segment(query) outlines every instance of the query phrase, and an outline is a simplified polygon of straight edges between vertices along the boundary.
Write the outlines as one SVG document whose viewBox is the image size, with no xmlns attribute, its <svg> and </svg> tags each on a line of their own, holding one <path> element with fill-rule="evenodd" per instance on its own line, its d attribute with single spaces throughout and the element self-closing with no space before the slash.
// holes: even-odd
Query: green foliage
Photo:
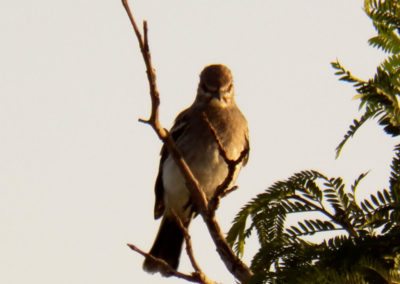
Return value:
<svg viewBox="0 0 400 284">
<path fill-rule="evenodd" d="M 357 78 L 337 61 L 332 63 L 332 67 L 337 70 L 335 74 L 339 76 L 340 80 L 352 83 L 355 88 L 357 93 L 356 98 L 360 99 L 360 109 L 364 109 L 364 113 L 361 118 L 355 120 L 337 148 L 337 157 L 344 145 L 356 132 L 362 124 L 371 118 L 378 118 L 379 124 L 383 126 L 386 132 L 392 136 L 396 136 L 400 135 L 400 107 L 399 103 L 400 89 L 400 5 L 398 1 L 394 0 L 366 0 L 364 6 L 366 14 L 370 17 L 377 32 L 377 35 L 369 40 L 369 44 L 386 52 L 388 56 L 377 68 L 375 76 L 367 81 Z"/>
<path fill-rule="evenodd" d="M 363 200 L 357 200 L 357 188 L 367 173 L 361 174 L 351 186 L 346 186 L 341 178 L 330 178 L 315 170 L 301 171 L 282 181 L 278 181 L 245 205 L 237 215 L 227 236 L 228 241 L 239 256 L 243 256 L 246 239 L 255 232 L 260 246 L 259 250 L 252 259 L 251 268 L 254 273 L 251 283 L 400 283 L 400 144 L 395 147 L 392 161 L 389 188 L 379 190 Z M 400 92 L 400 4 L 394 0 L 365 0 L 364 11 L 370 17 L 378 35 L 369 40 L 369 44 L 386 52 L 388 56 L 378 68 L 374 77 L 366 81 L 357 78 L 337 61 L 332 64 L 340 80 L 351 83 L 357 92 L 356 98 L 360 100 L 360 110 L 364 112 L 359 119 L 355 119 L 336 150 L 338 156 L 344 145 L 367 120 L 376 118 L 386 133 L 392 136 L 400 136 L 400 107 L 398 99 Z"/>
<path fill-rule="evenodd" d="M 255 273 L 255 277 L 252 283 L 301 283 L 305 282 L 317 283 L 353 283 L 351 282 L 329 282 L 333 279 L 345 279 L 355 277 L 367 282 L 364 278 L 381 278 L 392 281 L 393 277 L 388 274 L 392 269 L 395 275 L 394 265 L 387 264 L 387 258 L 393 249 L 400 250 L 400 238 L 394 238 L 395 242 L 388 243 L 388 239 L 399 230 L 399 222 L 389 217 L 397 212 L 400 203 L 396 202 L 390 190 L 385 189 L 373 194 L 369 198 L 358 203 L 355 198 L 355 194 L 360 181 L 367 175 L 363 173 L 347 190 L 341 178 L 329 178 L 316 171 L 304 171 L 295 174 L 285 181 L 278 181 L 243 207 L 234 220 L 234 224 L 228 235 L 228 241 L 234 246 L 237 253 L 242 254 L 246 237 L 250 236 L 252 231 L 256 231 L 261 248 L 252 260 L 251 268 Z M 308 236 L 333 231 L 343 233 L 338 237 L 333 237 L 319 244 L 304 240 L 304 236 Z M 287 217 L 292 214 L 296 214 L 299 218 L 295 225 L 287 225 Z M 384 267 L 384 273 L 377 269 L 366 272 L 367 264 L 372 267 Z M 251 223 L 247 228 L 245 222 L 251 218 Z M 338 275 L 337 269 L 345 271 Z M 383 230 L 387 235 L 379 234 Z M 317 282 L 312 281 L 318 278 Z"/>
</svg>

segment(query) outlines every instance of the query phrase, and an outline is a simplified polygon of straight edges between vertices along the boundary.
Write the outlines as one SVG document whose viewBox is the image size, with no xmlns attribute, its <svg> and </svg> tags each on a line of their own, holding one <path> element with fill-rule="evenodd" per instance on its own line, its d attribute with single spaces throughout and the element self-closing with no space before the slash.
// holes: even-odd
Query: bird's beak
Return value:
<svg viewBox="0 0 400 284">
<path fill-rule="evenodd" d="M 220 101 L 222 100 L 223 96 L 221 92 L 217 91 L 217 92 L 212 93 L 213 98 L 214 98 Z"/>
<path fill-rule="evenodd" d="M 212 105 L 219 108 L 223 108 L 227 106 L 227 102 L 225 96 L 224 97 L 225 93 L 222 91 L 217 91 L 210 94 L 212 95 L 211 100 L 210 102 L 211 104 Z"/>
</svg>

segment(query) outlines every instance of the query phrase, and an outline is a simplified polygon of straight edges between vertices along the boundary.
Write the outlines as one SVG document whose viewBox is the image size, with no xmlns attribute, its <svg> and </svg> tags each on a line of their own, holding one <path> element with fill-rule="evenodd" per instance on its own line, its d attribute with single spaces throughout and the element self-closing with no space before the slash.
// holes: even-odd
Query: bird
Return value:
<svg viewBox="0 0 400 284">
<path fill-rule="evenodd" d="M 221 145 L 227 157 L 232 160 L 237 160 L 243 151 L 246 155 L 236 167 L 230 186 L 234 185 L 240 169 L 247 164 L 249 153 L 249 134 L 247 120 L 236 104 L 232 73 L 227 66 L 220 64 L 213 64 L 205 67 L 200 74 L 200 78 L 195 99 L 191 106 L 184 110 L 177 116 L 173 125 L 169 132 L 177 147 L 193 174 L 208 200 L 212 198 L 217 188 L 225 179 L 228 174 L 228 166 L 220 151 Z M 154 257 L 165 261 L 172 268 L 177 270 L 184 240 L 184 233 L 182 225 L 187 229 L 191 221 L 198 212 L 192 200 L 184 178 L 181 172 L 165 145 L 161 148 L 161 156 L 158 173 L 155 184 L 155 195 L 154 218 L 158 219 L 163 217 L 155 240 L 149 252 Z M 144 270 L 150 273 L 160 272 L 163 276 L 168 276 L 159 263 L 150 257 L 146 257 L 143 266 Z M 179 224 L 177 218 L 181 219 Z"/>
</svg>

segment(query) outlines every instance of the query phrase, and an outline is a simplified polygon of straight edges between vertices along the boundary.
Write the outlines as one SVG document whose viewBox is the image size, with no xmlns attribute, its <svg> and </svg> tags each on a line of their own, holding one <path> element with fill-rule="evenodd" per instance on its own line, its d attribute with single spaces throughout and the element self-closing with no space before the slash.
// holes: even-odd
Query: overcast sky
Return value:
<svg viewBox="0 0 400 284">
<path fill-rule="evenodd" d="M 46 284 L 179 283 L 184 281 L 148 275 L 140 269 L 144 258 L 125 247 L 129 241 L 145 250 L 149 249 L 160 224 L 153 220 L 154 182 L 158 167 L 160 142 L 148 126 L 138 123 L 138 118 L 148 118 L 150 102 L 144 66 L 132 29 L 120 1 L 96 1 L 80 0 L 60 1 L 41 0 L 37 1 L 1 1 L 0 9 L 0 282 L 9 284 L 36 283 Z M 380 128 L 370 122 L 345 148 L 340 158 L 336 161 L 334 151 L 354 117 L 358 117 L 358 102 L 353 100 L 354 91 L 350 85 L 338 81 L 329 63 L 337 58 L 359 77 L 367 79 L 372 75 L 383 54 L 367 45 L 367 40 L 375 33 L 362 8 L 363 0 L 258 1 L 220 0 L 140 0 L 131 2 L 138 21 L 148 19 L 151 49 L 161 95 L 161 120 L 165 127 L 170 127 L 176 114 L 193 102 L 201 69 L 210 63 L 224 63 L 233 70 L 238 103 L 250 123 L 251 155 L 248 166 L 243 170 L 238 181 L 239 190 L 223 200 L 218 215 L 222 228 L 227 231 L 234 216 L 243 205 L 274 182 L 303 169 L 317 169 L 329 176 L 343 176 L 349 186 L 361 172 L 372 170 L 361 188 L 366 193 L 386 187 L 392 148 L 395 142 L 384 135 Z M 199 217 L 191 226 L 195 253 L 201 266 L 210 277 L 222 283 L 234 283 L 232 278 L 221 262 L 202 222 Z M 245 258 L 248 262 L 257 247 L 251 240 Z M 189 272 L 190 267 L 186 255 L 182 260 L 181 270 Z"/>
</svg>

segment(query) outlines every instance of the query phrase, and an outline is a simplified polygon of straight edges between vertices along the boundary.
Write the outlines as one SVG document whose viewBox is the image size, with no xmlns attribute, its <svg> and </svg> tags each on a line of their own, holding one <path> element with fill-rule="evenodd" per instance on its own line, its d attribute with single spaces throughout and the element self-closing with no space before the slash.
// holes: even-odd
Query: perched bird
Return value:
<svg viewBox="0 0 400 284">
<path fill-rule="evenodd" d="M 201 73 L 196 98 L 192 105 L 178 115 L 172 128 L 170 134 L 198 182 L 201 190 L 203 190 L 208 200 L 212 198 L 215 191 L 228 175 L 228 165 L 220 154 L 216 137 L 220 142 L 228 158 L 234 160 L 238 159 L 243 150 L 249 150 L 249 143 L 247 121 L 235 103 L 232 73 L 226 66 L 217 64 L 206 66 Z M 153 256 L 165 260 L 174 270 L 178 267 L 184 236 L 181 228 L 175 219 L 179 217 L 183 225 L 187 227 L 197 211 L 191 201 L 190 193 L 185 184 L 185 179 L 165 146 L 162 149 L 159 170 L 155 185 L 155 194 L 156 198 L 154 212 L 155 220 L 163 216 L 157 236 L 149 253 Z M 159 272 L 163 273 L 158 263 L 147 257 L 143 265 L 144 270 L 151 273 Z M 237 166 L 230 186 L 234 184 L 240 168 L 247 163 L 248 155 Z M 211 130 L 210 125 L 215 131 Z"/>
</svg>

